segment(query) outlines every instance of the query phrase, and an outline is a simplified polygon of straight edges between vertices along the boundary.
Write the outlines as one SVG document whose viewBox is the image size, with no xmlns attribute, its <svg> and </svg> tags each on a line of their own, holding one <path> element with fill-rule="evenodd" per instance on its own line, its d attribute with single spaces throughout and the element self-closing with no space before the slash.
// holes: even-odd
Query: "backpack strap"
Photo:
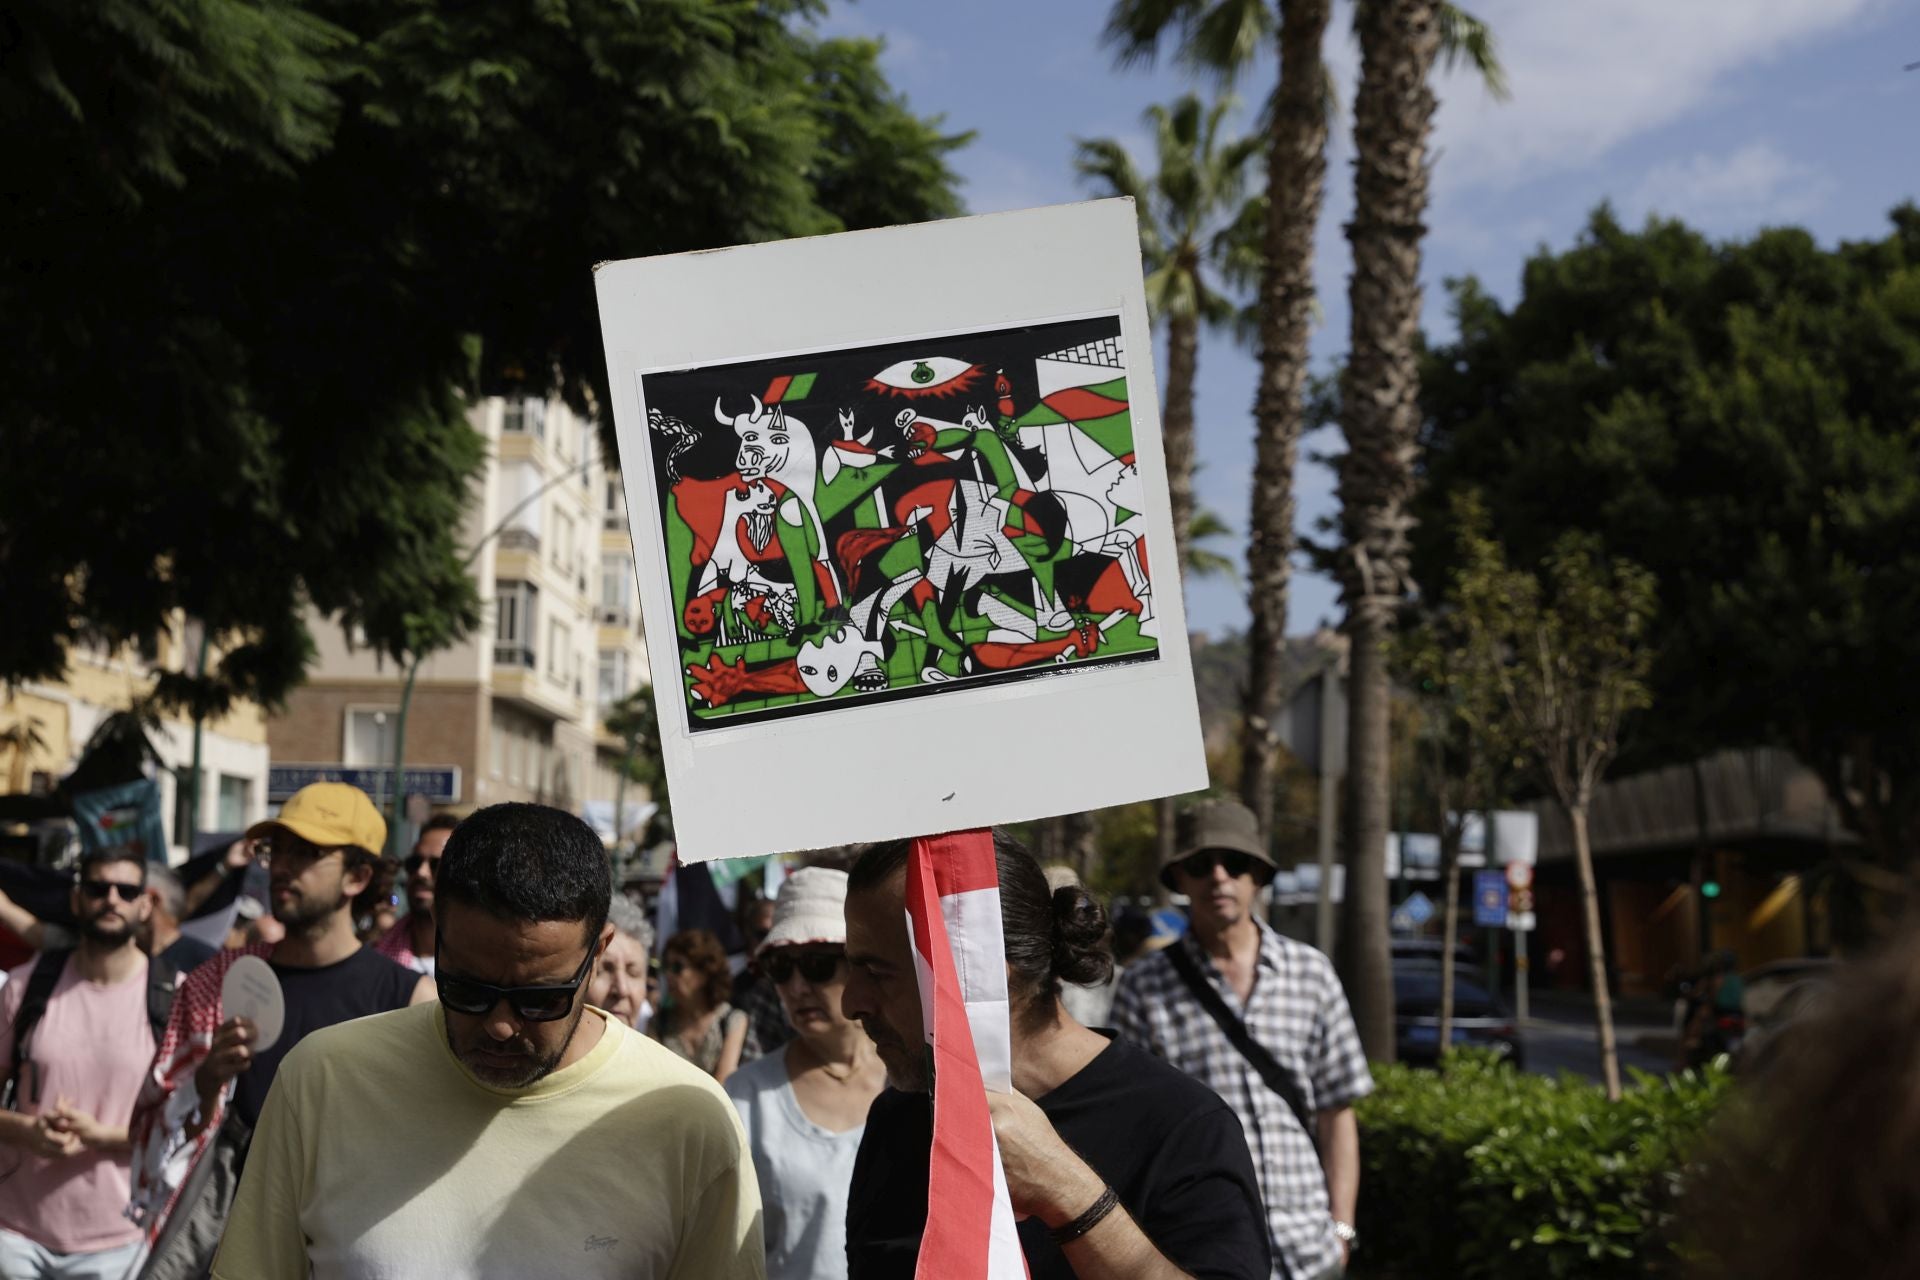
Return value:
<svg viewBox="0 0 1920 1280">
<path fill-rule="evenodd" d="M 1305 1135 L 1317 1146 L 1317 1139 L 1307 1106 L 1296 1083 L 1267 1048 L 1254 1038 L 1241 1017 L 1229 1007 L 1214 984 L 1202 973 L 1187 948 L 1186 939 L 1177 939 L 1165 952 L 1182 981 L 1220 1028 L 1232 1045 L 1256 1071 L 1268 1087 L 1286 1102 Z"/>
<path fill-rule="evenodd" d="M 49 949 L 40 954 L 28 979 L 21 1006 L 15 1018 L 12 1054 L 5 1099 L 0 1099 L 7 1109 L 14 1109 L 21 1092 L 21 1075 L 27 1059 L 29 1037 L 45 1013 L 53 990 L 58 982 L 72 953 L 72 949 Z"/>
</svg>

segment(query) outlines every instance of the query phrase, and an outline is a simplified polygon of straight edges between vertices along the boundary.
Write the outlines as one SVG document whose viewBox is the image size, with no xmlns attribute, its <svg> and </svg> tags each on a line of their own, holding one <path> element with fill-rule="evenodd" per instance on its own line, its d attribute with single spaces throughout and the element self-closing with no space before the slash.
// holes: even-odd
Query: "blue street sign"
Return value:
<svg viewBox="0 0 1920 1280">
<path fill-rule="evenodd" d="M 1435 906 L 1431 899 L 1419 891 L 1414 891 L 1400 905 L 1394 913 L 1396 920 L 1403 920 L 1413 928 L 1417 929 L 1430 921 L 1435 913 Z"/>
<path fill-rule="evenodd" d="M 324 781 L 344 782 L 364 790 L 378 805 L 391 800 L 392 767 L 371 767 L 302 763 L 269 766 L 268 798 L 271 803 L 283 801 L 308 784 Z M 405 795 L 422 795 L 432 804 L 454 804 L 460 801 L 461 769 L 457 766 L 428 765 L 403 770 Z"/>
<path fill-rule="evenodd" d="M 1506 927 L 1508 918 L 1508 887 L 1504 871 L 1485 870 L 1474 873 L 1474 923 L 1480 927 L 1501 928 Z"/>
</svg>

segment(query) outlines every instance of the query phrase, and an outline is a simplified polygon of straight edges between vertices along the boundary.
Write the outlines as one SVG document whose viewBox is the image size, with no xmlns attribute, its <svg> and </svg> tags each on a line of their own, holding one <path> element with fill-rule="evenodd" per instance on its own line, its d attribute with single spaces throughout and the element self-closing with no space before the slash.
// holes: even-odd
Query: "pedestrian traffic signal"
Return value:
<svg viewBox="0 0 1920 1280">
<path fill-rule="evenodd" d="M 1701 884 L 1701 892 L 1703 897 L 1710 900 L 1717 899 L 1721 894 L 1723 886 L 1716 880 L 1708 879 Z"/>
</svg>

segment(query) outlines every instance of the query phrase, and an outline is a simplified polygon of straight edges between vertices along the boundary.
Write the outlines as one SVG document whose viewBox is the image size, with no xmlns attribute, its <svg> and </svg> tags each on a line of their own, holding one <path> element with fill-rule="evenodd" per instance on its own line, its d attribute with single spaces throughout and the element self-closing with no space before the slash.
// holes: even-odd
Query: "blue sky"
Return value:
<svg viewBox="0 0 1920 1280">
<path fill-rule="evenodd" d="M 1497 103 L 1466 73 L 1441 75 L 1434 194 L 1425 268 L 1429 333 L 1451 332 L 1441 281 L 1469 273 L 1510 301 L 1526 257 L 1541 245 L 1564 249 L 1602 199 L 1634 225 L 1652 212 L 1678 217 L 1716 236 L 1741 237 L 1764 225 L 1803 224 L 1824 242 L 1884 235 L 1886 211 L 1920 194 L 1920 71 L 1902 71 L 1920 58 L 1920 6 L 1898 0 L 1473 0 L 1466 7 L 1494 27 L 1513 96 Z M 835 5 L 822 31 L 883 38 L 885 69 L 916 110 L 978 135 L 955 159 L 969 211 L 980 213 L 1085 198 L 1070 169 L 1075 137 L 1119 137 L 1147 169 L 1152 166 L 1141 112 L 1194 87 L 1211 93 L 1217 86 L 1185 75 L 1166 50 L 1153 66 L 1120 69 L 1098 39 L 1110 6 L 1102 0 L 976 0 L 950 5 L 918 0 L 863 0 Z M 1202 345 L 1198 410 L 1200 500 L 1237 528 L 1245 527 L 1255 360 L 1219 337 Z M 1351 207 L 1349 114 L 1337 120 L 1316 269 L 1323 318 L 1314 340 L 1315 361 L 1326 368 L 1346 347 L 1348 253 L 1341 227 Z M 1197 583 L 1188 594 L 1191 625 L 1216 632 L 1244 627 L 1245 608 L 1235 584 Z M 1296 572 L 1289 625 L 1298 632 L 1340 615 L 1332 583 Z M 1304 459 L 1295 481 L 1303 530 L 1333 510 L 1331 474 Z M 1350 100 L 1358 63 L 1344 3 L 1337 10 L 1326 50 L 1344 100 Z M 1272 88 L 1270 57 L 1233 88 L 1244 104 L 1258 104 Z M 1339 448 L 1335 432 L 1308 438 L 1303 455 Z"/>
</svg>

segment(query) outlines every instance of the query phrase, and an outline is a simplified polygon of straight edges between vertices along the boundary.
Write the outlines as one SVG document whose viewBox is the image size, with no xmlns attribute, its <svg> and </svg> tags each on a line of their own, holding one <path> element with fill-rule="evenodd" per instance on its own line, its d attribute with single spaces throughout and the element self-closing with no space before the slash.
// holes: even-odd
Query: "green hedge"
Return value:
<svg viewBox="0 0 1920 1280">
<path fill-rule="evenodd" d="M 1452 1053 L 1441 1073 L 1396 1066 L 1376 1067 L 1377 1092 L 1358 1106 L 1364 1172 L 1357 1216 L 1362 1248 L 1354 1257 L 1354 1276 L 1368 1279 L 1565 1277 L 1592 1280 L 1677 1274 L 1668 1235 L 1683 1166 L 1728 1088 L 1720 1070 L 1663 1078 L 1638 1074 L 1623 1101 L 1609 1105 L 1599 1087 L 1566 1074 L 1557 1079 L 1516 1072 L 1485 1053 Z"/>
</svg>

